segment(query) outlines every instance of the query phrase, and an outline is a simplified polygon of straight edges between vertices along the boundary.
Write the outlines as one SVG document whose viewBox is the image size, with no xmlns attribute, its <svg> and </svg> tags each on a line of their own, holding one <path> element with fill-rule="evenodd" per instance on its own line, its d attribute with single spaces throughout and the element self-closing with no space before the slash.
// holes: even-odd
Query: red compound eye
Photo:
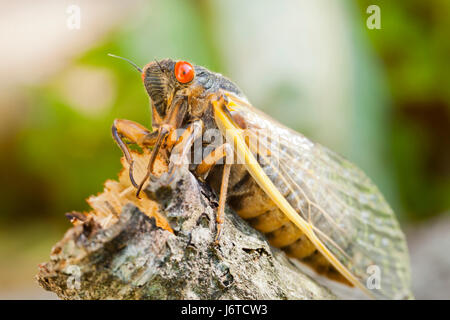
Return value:
<svg viewBox="0 0 450 320">
<path fill-rule="evenodd" d="M 193 66 L 188 62 L 184 61 L 178 61 L 175 65 L 174 73 L 176 78 L 179 82 L 184 84 L 189 82 L 193 79 L 195 74 Z"/>
</svg>

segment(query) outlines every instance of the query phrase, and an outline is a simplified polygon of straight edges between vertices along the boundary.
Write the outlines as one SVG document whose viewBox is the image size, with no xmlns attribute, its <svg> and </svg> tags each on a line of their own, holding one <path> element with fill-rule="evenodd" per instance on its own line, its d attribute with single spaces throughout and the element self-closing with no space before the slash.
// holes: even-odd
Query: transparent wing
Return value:
<svg viewBox="0 0 450 320">
<path fill-rule="evenodd" d="M 344 267 L 376 298 L 402 299 L 411 297 L 409 260 L 406 241 L 394 214 L 378 189 L 362 171 L 344 158 L 298 133 L 284 126 L 250 105 L 245 100 L 227 95 L 231 100 L 229 111 L 245 121 L 245 136 L 258 141 L 258 163 L 270 180 L 291 206 L 311 228 L 313 234 Z M 255 148 L 250 148 L 256 157 Z M 326 258 L 333 258 L 327 254 Z"/>
</svg>

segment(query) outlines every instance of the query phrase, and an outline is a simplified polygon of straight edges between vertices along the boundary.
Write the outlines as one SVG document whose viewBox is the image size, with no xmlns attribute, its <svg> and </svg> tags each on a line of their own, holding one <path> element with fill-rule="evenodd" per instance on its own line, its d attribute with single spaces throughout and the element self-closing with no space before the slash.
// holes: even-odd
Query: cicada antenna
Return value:
<svg viewBox="0 0 450 320">
<path fill-rule="evenodd" d="M 154 60 L 162 72 L 164 71 L 160 63 L 155 59 L 156 60 Z"/>
<path fill-rule="evenodd" d="M 141 73 L 143 72 L 141 68 L 136 65 L 135 63 L 130 60 L 126 58 L 122 57 L 112 54 L 108 53 L 109 56 L 120 59 L 127 61 L 129 63 L 134 67 Z"/>
</svg>

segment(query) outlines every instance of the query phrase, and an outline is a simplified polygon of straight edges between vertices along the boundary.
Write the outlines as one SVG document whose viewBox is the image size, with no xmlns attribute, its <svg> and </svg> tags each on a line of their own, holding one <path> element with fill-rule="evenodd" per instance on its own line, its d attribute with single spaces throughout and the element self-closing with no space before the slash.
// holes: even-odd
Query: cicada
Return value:
<svg viewBox="0 0 450 320">
<path fill-rule="evenodd" d="M 266 235 L 271 245 L 280 248 L 290 256 L 298 259 L 325 277 L 359 288 L 372 298 L 392 299 L 411 298 L 409 258 L 406 241 L 394 213 L 378 189 L 362 171 L 343 157 L 279 123 L 251 105 L 237 85 L 222 75 L 188 62 L 169 59 L 151 62 L 141 69 L 125 58 L 140 72 L 151 103 L 154 130 L 150 130 L 139 124 L 128 120 L 115 119 L 112 129 L 113 136 L 124 153 L 129 165 L 131 183 L 136 187 L 138 196 L 144 184 L 152 174 L 154 162 L 158 154 L 165 154 L 169 163 L 169 173 L 184 165 L 186 158 L 188 167 L 197 178 L 209 184 L 219 195 L 216 242 L 220 241 L 226 203 L 253 227 Z M 152 147 L 147 176 L 140 182 L 134 180 L 132 156 L 123 138 L 146 148 Z"/>
</svg>

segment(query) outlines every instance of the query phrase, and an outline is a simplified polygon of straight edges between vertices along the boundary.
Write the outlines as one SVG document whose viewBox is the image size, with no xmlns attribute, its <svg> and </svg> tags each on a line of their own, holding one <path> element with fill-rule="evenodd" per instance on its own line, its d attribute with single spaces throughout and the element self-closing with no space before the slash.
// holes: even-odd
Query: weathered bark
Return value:
<svg viewBox="0 0 450 320">
<path fill-rule="evenodd" d="M 41 265 L 36 278 L 42 287 L 55 293 L 62 299 L 334 299 L 332 294 L 303 273 L 279 250 L 270 247 L 264 237 L 233 212 L 227 210 L 223 233 L 219 245 L 214 245 L 216 197 L 208 187 L 198 182 L 189 171 L 181 169 L 168 187 L 166 173 L 146 188 L 146 196 L 159 203 L 159 211 L 168 221 L 174 233 L 157 227 L 154 218 L 150 218 L 131 203 L 124 205 L 117 222 L 105 227 L 91 219 L 72 227 L 52 249 L 50 262 Z"/>
</svg>

